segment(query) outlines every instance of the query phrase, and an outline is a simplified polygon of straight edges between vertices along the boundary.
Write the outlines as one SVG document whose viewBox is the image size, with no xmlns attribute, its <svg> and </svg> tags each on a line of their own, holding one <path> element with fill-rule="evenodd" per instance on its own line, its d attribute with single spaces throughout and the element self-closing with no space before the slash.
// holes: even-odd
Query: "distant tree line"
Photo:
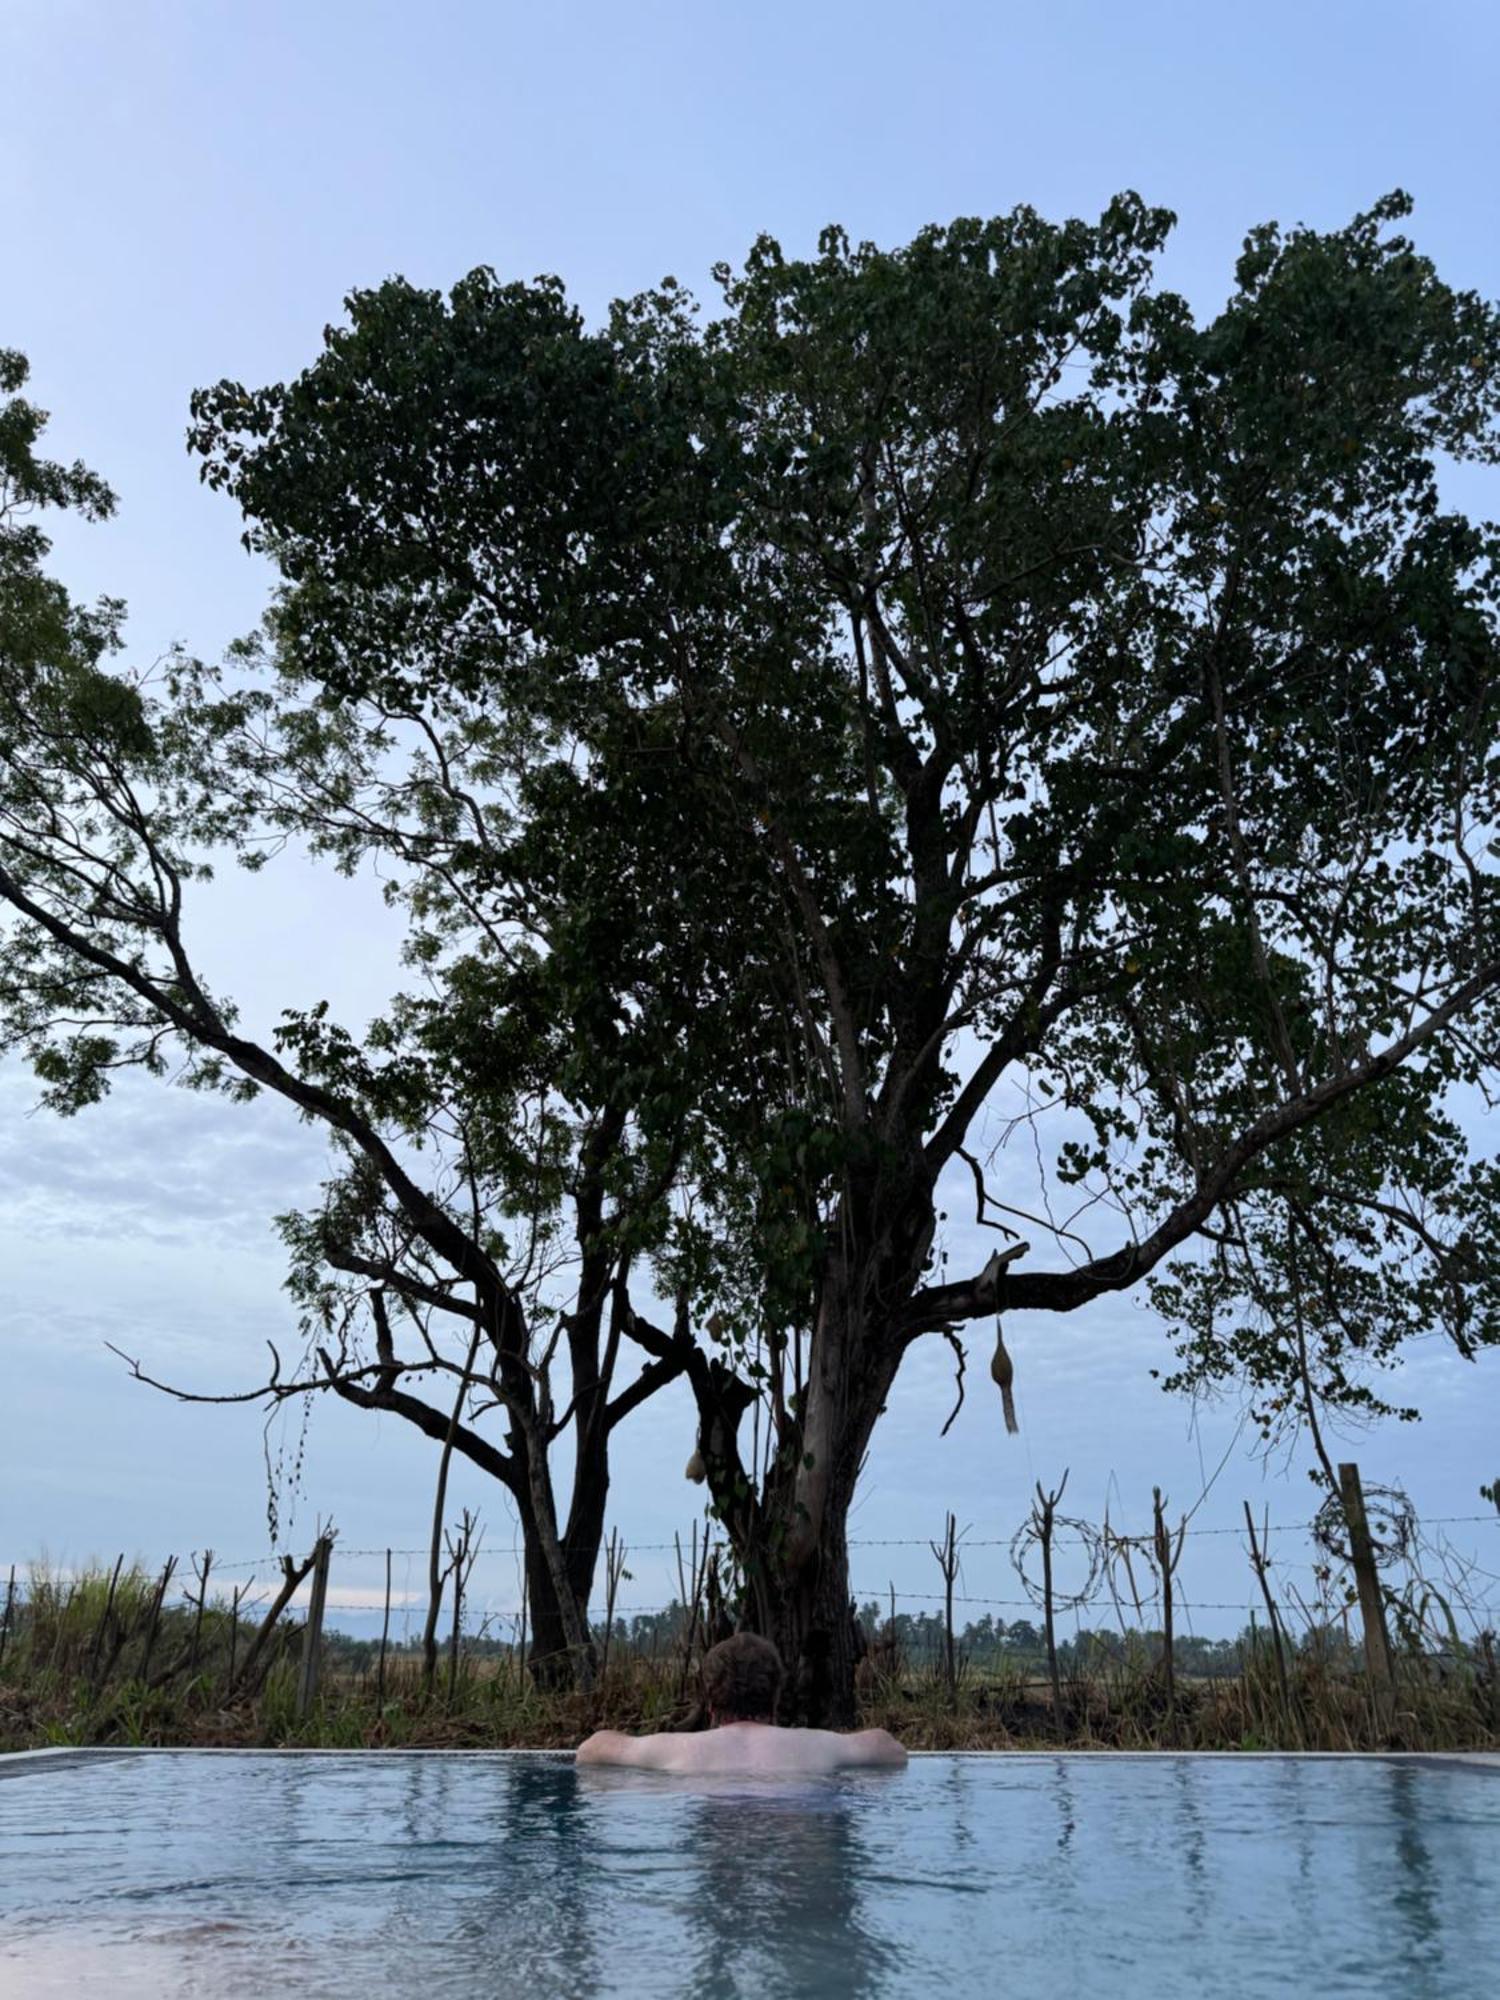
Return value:
<svg viewBox="0 0 1500 2000">
<path fill-rule="evenodd" d="M 945 1654 L 945 1626 L 940 1612 L 896 1612 L 896 1616 L 873 1600 L 858 1606 L 857 1621 L 867 1660 L 895 1675 L 937 1670 Z M 954 1632 L 961 1669 L 983 1673 L 1018 1670 L 1041 1677 L 1048 1669 L 1041 1626 L 1024 1617 L 1008 1620 L 987 1613 Z M 1115 1667 L 1147 1667 L 1162 1656 L 1165 1638 L 1160 1628 L 1127 1626 L 1122 1628 L 1082 1627 L 1058 1644 L 1058 1663 L 1064 1675 L 1093 1674 Z M 689 1642 L 690 1608 L 675 1600 L 665 1607 L 616 1618 L 609 1639 L 613 1659 L 657 1662 L 679 1655 Z M 1264 1629 L 1249 1624 L 1233 1637 L 1174 1634 L 1177 1673 L 1200 1678 L 1230 1678 L 1240 1675 L 1269 1641 Z M 1316 1624 L 1288 1641 L 1292 1651 L 1320 1658 L 1332 1672 L 1353 1673 L 1359 1666 L 1359 1648 L 1338 1624 Z M 380 1640 L 332 1630 L 324 1632 L 329 1662 L 337 1671 L 372 1672 L 379 1655 Z M 484 1628 L 462 1640 L 465 1655 L 476 1660 L 513 1660 L 521 1649 L 518 1632 L 508 1623 L 503 1632 Z M 388 1641 L 387 1654 L 402 1658 L 421 1655 L 420 1637 Z M 594 1628 L 595 1645 L 602 1645 L 604 1634 L 602 1624 Z"/>
</svg>

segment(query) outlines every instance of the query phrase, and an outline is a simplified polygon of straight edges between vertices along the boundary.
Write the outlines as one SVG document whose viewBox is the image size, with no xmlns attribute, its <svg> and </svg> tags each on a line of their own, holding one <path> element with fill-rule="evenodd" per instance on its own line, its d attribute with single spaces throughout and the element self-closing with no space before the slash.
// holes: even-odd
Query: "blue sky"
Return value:
<svg viewBox="0 0 1500 2000">
<path fill-rule="evenodd" d="M 669 272 L 709 296 L 708 268 L 767 230 L 801 250 L 833 219 L 855 235 L 901 241 L 926 222 L 1031 203 L 1047 214 L 1093 213 L 1126 186 L 1180 215 L 1163 273 L 1205 312 L 1223 295 L 1242 233 L 1267 217 L 1332 226 L 1397 184 L 1416 195 L 1416 238 L 1451 280 L 1500 294 L 1493 78 L 1500 70 L 1500 12 L 1478 0 L 1400 4 L 989 4 L 556 4 L 286 0 L 0 0 L 6 134 L 0 341 L 29 353 L 55 456 L 85 456 L 122 496 L 115 522 L 58 531 L 56 565 L 75 590 L 127 597 L 132 655 L 147 660 L 176 640 L 209 657 L 258 618 L 268 579 L 240 548 L 233 508 L 201 488 L 182 444 L 190 390 L 225 375 L 260 383 L 305 366 L 347 291 L 393 274 L 444 287 L 481 262 L 509 277 L 556 271 L 589 313 Z M 30 1111 L 29 1079 L 0 1070 L 0 1320 L 7 1411 L 0 1467 L 0 1561 L 213 1547 L 228 1559 L 266 1547 L 259 1417 L 173 1406 L 126 1380 L 105 1339 L 208 1389 L 246 1385 L 290 1321 L 267 1217 L 312 1192 L 323 1157 L 315 1136 L 266 1105 L 245 1112 L 141 1085 L 66 1127 Z M 951 1504 L 978 1542 L 1006 1542 L 1035 1482 L 1072 1468 L 1068 1500 L 1083 1517 L 1144 1522 L 1153 1483 L 1187 1507 L 1228 1452 L 1199 1522 L 1233 1526 L 1243 1496 L 1299 1522 L 1312 1494 L 1300 1465 L 1251 1459 L 1230 1406 L 1195 1413 L 1162 1397 L 1147 1377 L 1165 1343 L 1143 1305 L 1119 1301 L 1059 1324 L 1011 1329 L 1024 1427 L 1012 1441 L 977 1392 L 944 1442 L 951 1363 L 941 1346 L 915 1354 L 875 1447 L 854 1532 L 869 1543 L 922 1541 Z M 377 1007 L 392 979 L 393 932 L 370 884 L 332 883 L 294 864 L 203 897 L 197 931 L 213 977 L 263 1030 L 279 1007 L 324 998 L 354 1023 Z M 1496 1365 L 1469 1370 L 1434 1345 L 1417 1350 L 1404 1385 L 1428 1421 L 1357 1440 L 1367 1478 L 1403 1479 L 1428 1516 L 1477 1515 L 1479 1482 L 1496 1476 Z M 419 1544 L 430 1503 L 430 1453 L 397 1427 L 329 1408 L 313 1414 L 294 1541 L 331 1514 L 349 1549 Z M 617 1524 L 637 1547 L 688 1527 L 691 1495 L 675 1473 L 690 1444 L 688 1412 L 661 1399 L 623 1441 L 613 1491 Z M 1250 1579 L 1234 1536 L 1190 1544 L 1182 1577 L 1203 1606 L 1243 1604 Z M 856 1585 L 931 1591 L 936 1573 L 921 1546 L 858 1550 Z M 481 1596 L 513 1602 L 512 1529 L 495 1496 L 461 1488 L 487 1521 Z M 971 1595 L 1017 1596 L 1003 1546 L 973 1548 L 964 1572 Z M 670 1560 L 642 1549 L 625 1596 L 649 1605 L 669 1594 Z M 363 1602 L 381 1565 L 341 1556 L 336 1596 Z M 1500 1537 L 1478 1522 L 1450 1532 L 1500 1573 Z M 1237 1612 L 1202 1609 L 1203 1629 L 1234 1627 Z M 953 1261 L 967 1252 L 956 1192 Z"/>
</svg>

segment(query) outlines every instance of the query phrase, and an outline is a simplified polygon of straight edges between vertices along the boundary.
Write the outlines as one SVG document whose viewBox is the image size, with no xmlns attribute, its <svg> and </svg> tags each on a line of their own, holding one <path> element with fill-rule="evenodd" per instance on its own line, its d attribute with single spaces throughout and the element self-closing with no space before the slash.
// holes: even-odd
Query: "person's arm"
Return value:
<svg viewBox="0 0 1500 2000">
<path fill-rule="evenodd" d="M 875 1728 L 852 1733 L 844 1739 L 849 1751 L 849 1762 L 856 1767 L 877 1767 L 900 1768 L 908 1763 L 908 1754 L 902 1744 L 884 1729 Z"/>
</svg>

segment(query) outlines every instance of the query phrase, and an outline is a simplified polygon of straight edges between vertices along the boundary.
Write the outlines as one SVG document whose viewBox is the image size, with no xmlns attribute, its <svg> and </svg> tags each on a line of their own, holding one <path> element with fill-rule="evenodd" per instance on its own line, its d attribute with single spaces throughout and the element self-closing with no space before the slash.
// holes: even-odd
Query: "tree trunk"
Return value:
<svg viewBox="0 0 1500 2000">
<path fill-rule="evenodd" d="M 528 1598 L 531 1607 L 533 1679 L 552 1690 L 590 1690 L 598 1661 L 587 1615 L 602 1541 L 604 1506 L 608 1485 L 606 1447 L 601 1437 L 594 1451 L 575 1468 L 573 1503 L 565 1533 L 558 1537 L 549 1517 L 538 1523 L 542 1494 L 533 1501 L 531 1526 L 525 1536 Z"/>
<path fill-rule="evenodd" d="M 581 1437 L 568 1517 L 561 1542 L 566 1575 L 585 1621 L 604 1538 L 605 1517 L 609 1487 L 607 1435 Z"/>
<path fill-rule="evenodd" d="M 579 1684 L 579 1663 L 569 1642 L 568 1627 L 556 1590 L 550 1566 L 535 1536 L 525 1535 L 524 1539 L 526 1584 L 531 1627 L 530 1672 L 535 1685 L 553 1691 L 571 1691 Z"/>
<path fill-rule="evenodd" d="M 830 1507 L 817 1557 L 786 1584 L 773 1608 L 769 1632 L 788 1667 L 781 1717 L 784 1722 L 827 1728 L 851 1728 L 855 1722 L 855 1672 L 861 1651 L 851 1597 L 846 1535 L 847 1507 Z"/>
<path fill-rule="evenodd" d="M 863 1647 L 855 1615 L 848 1560 L 847 1519 L 874 1425 L 882 1412 L 900 1361 L 896 1343 L 855 1320 L 846 1320 L 829 1345 L 854 1358 L 841 1387 L 806 1435 L 815 1435 L 827 1461 L 818 1488 L 819 1519 L 810 1523 L 800 1511 L 810 1469 L 800 1454 L 768 1491 L 752 1542 L 735 1547 L 750 1586 L 750 1616 L 778 1647 L 787 1668 L 782 1719 L 809 1726 L 847 1728 L 855 1723 L 855 1672 Z"/>
<path fill-rule="evenodd" d="M 761 1495 L 753 1496 L 732 1435 L 740 1410 L 732 1409 L 728 1440 L 714 1438 L 724 1399 L 710 1364 L 691 1370 L 715 1509 L 733 1547 L 744 1583 L 744 1623 L 774 1640 L 786 1666 L 782 1719 L 810 1726 L 848 1728 L 855 1722 L 855 1671 L 863 1648 L 850 1587 L 846 1523 L 871 1436 L 891 1392 L 906 1345 L 900 1314 L 925 1268 L 935 1220 L 931 1191 L 917 1162 L 882 1184 L 857 1188 L 829 1231 L 834 1244 L 822 1273 L 802 1407 L 783 1433 L 776 1459 Z"/>
</svg>

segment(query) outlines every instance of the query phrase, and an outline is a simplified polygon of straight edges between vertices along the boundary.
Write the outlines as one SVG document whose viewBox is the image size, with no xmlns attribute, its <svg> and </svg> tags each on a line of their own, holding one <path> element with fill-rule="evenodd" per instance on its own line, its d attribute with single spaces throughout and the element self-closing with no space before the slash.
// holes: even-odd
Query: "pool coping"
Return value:
<svg viewBox="0 0 1500 2000">
<path fill-rule="evenodd" d="M 398 1747 L 192 1746 L 111 1745 L 107 1746 L 64 1746 L 0 1753 L 0 1779 L 90 1762 L 100 1763 L 129 1758 L 181 1756 L 370 1759 L 389 1761 L 398 1758 L 501 1760 L 515 1757 L 570 1759 L 574 1752 L 550 1746 L 445 1748 Z M 1394 1751 L 1060 1750 L 912 1750 L 909 1757 L 991 1762 L 1055 1762 L 1062 1759 L 1117 1763 L 1179 1761 L 1393 1763 L 1446 1769 L 1468 1768 L 1500 1776 L 1500 1751 Z"/>
</svg>

